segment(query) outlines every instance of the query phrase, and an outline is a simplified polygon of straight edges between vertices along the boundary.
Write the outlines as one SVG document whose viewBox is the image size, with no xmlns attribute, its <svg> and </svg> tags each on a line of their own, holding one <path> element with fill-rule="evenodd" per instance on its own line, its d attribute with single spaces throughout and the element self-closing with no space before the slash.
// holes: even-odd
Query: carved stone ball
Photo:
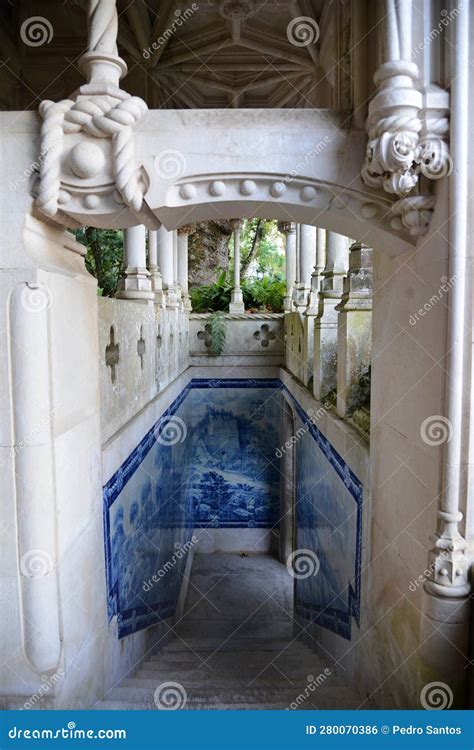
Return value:
<svg viewBox="0 0 474 750">
<path fill-rule="evenodd" d="M 105 162 L 105 157 L 101 148 L 93 143 L 83 142 L 74 146 L 70 155 L 70 166 L 75 175 L 81 178 L 86 179 L 93 177 L 100 173 L 104 166 Z"/>
</svg>

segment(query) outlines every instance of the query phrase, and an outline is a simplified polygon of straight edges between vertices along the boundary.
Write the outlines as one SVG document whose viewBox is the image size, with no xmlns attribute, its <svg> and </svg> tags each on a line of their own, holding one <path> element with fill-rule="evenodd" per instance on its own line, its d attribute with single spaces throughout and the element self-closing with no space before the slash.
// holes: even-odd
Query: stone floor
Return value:
<svg viewBox="0 0 474 750">
<path fill-rule="evenodd" d="M 335 675 L 330 665 L 323 663 L 313 650 L 295 637 L 292 614 L 293 598 L 293 581 L 282 564 L 269 555 L 247 555 L 216 553 L 195 555 L 184 615 L 175 628 L 175 636 L 164 647 L 149 655 L 130 678 L 125 679 L 97 704 L 96 709 L 154 709 L 158 708 L 211 709 L 320 709 L 357 708 L 363 701 Z"/>
</svg>

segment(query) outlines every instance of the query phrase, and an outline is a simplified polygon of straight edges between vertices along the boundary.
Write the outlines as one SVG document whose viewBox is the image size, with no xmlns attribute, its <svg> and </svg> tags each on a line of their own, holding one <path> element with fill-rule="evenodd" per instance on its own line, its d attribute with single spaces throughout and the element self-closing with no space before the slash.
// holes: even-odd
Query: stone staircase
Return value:
<svg viewBox="0 0 474 750">
<path fill-rule="evenodd" d="M 173 638 L 143 660 L 133 674 L 111 689 L 94 708 L 115 710 L 176 709 L 193 710 L 214 709 L 356 709 L 363 700 L 335 674 L 330 665 L 324 664 L 312 648 L 295 638 L 292 614 L 292 581 L 283 565 L 270 556 L 258 555 L 244 557 L 220 554 L 196 555 L 187 599 L 185 615 L 175 628 Z"/>
</svg>

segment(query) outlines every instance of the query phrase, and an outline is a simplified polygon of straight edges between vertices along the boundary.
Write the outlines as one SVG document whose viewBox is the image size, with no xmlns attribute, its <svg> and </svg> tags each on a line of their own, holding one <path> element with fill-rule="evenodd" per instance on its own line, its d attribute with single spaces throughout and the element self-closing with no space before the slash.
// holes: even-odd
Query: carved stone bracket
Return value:
<svg viewBox="0 0 474 750">
<path fill-rule="evenodd" d="M 100 214 L 114 210 L 122 215 L 121 225 L 141 223 L 151 228 L 157 228 L 159 223 L 144 201 L 146 186 L 135 160 L 134 128 L 147 111 L 147 105 L 141 98 L 131 96 L 120 89 L 119 82 L 128 69 L 116 52 L 117 14 L 115 0 L 89 0 L 89 50 L 80 60 L 81 67 L 88 77 L 88 82 L 68 99 L 59 102 L 43 101 L 39 109 L 43 122 L 41 132 L 41 152 L 39 181 L 35 187 L 36 204 L 41 212 L 55 221 L 71 227 L 80 226 L 81 222 L 69 215 L 79 216 L 83 213 L 89 216 L 92 224 L 94 213 Z"/>
<path fill-rule="evenodd" d="M 409 59 L 409 49 L 411 42 L 411 3 L 407 0 L 384 1 L 384 18 L 382 24 L 385 37 L 383 41 L 387 60 L 378 68 L 374 76 L 377 91 L 369 106 L 369 113 L 366 125 L 368 140 L 366 157 L 362 170 L 362 179 L 368 185 L 405 198 L 419 185 L 420 175 L 429 180 L 437 180 L 449 174 L 452 166 L 447 141 L 449 130 L 449 96 L 446 91 L 434 85 L 422 88 L 417 65 Z M 407 224 L 405 220 L 406 204 L 401 207 L 397 204 L 403 223 L 414 237 L 425 233 L 427 226 L 423 228 L 428 208 L 423 204 L 423 214 L 418 217 L 420 224 L 411 211 Z M 429 197 L 420 195 L 419 200 L 427 203 Z"/>
</svg>

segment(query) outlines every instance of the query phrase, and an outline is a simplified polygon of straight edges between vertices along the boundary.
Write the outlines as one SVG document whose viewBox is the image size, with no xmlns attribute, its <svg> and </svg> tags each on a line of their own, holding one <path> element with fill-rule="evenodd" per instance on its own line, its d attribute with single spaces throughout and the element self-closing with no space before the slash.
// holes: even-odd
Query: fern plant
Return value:
<svg viewBox="0 0 474 750">
<path fill-rule="evenodd" d="M 209 323 L 210 327 L 210 333 L 212 341 L 211 348 L 214 355 L 218 356 L 223 352 L 226 340 L 226 321 L 224 313 L 221 311 L 217 311 L 211 315 Z"/>
</svg>

